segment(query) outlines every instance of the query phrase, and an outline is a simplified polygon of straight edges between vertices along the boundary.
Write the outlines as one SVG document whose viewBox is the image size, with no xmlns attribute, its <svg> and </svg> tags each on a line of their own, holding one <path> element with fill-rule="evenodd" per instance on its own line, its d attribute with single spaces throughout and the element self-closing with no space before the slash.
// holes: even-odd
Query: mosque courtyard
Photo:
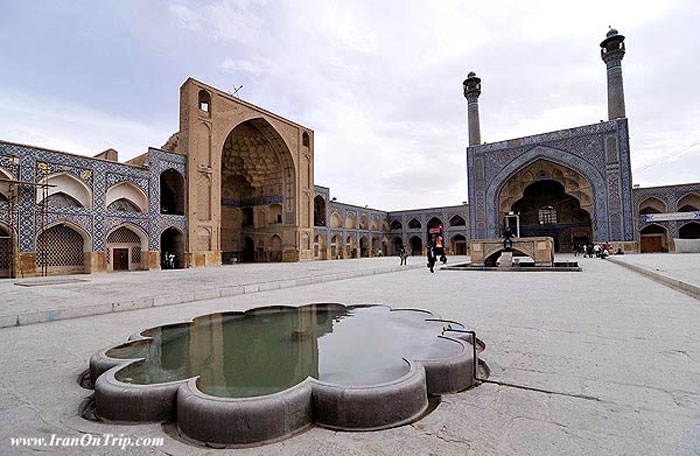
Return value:
<svg viewBox="0 0 700 456">
<path fill-rule="evenodd" d="M 0 424 L 0 454 L 168 454 L 172 455 L 213 454 L 373 454 L 576 455 L 581 454 L 700 455 L 700 307 L 697 299 L 611 261 L 578 258 L 583 272 L 532 272 L 427 271 L 422 257 L 410 257 L 408 267 L 397 268 L 398 258 L 381 258 L 288 264 L 256 264 L 174 271 L 73 276 L 87 281 L 29 287 L 15 286 L 15 282 L 37 282 L 33 279 L 0 281 L 6 323 L 14 317 L 16 323 L 0 328 Z M 490 379 L 503 384 L 485 384 L 460 393 L 443 395 L 437 409 L 412 424 L 374 432 L 336 432 L 317 426 L 280 442 L 244 449 L 214 449 L 186 444 L 168 424 L 109 424 L 86 420 L 79 415 L 80 406 L 92 393 L 77 382 L 95 351 L 125 341 L 130 334 L 149 327 L 187 320 L 202 314 L 274 304 L 300 305 L 311 302 L 374 303 L 426 309 L 474 329 L 487 347 L 479 356 L 490 367 Z M 697 288 L 700 254 L 672 255 L 630 255 L 618 258 Z M 16 438 L 78 438 L 85 435 L 162 438 L 162 445 L 121 448 L 118 444 L 92 447 L 70 447 L 17 444 Z M 119 295 L 133 305 L 121 304 Z"/>
</svg>

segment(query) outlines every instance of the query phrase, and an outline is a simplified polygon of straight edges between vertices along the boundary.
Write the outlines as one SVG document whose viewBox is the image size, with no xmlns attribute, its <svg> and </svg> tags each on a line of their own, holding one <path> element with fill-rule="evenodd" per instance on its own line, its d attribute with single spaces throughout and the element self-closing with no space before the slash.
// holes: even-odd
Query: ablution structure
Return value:
<svg viewBox="0 0 700 456">
<path fill-rule="evenodd" d="M 0 140 L 0 277 L 21 277 L 47 274 L 212 266 L 238 261 L 300 261 L 396 254 L 402 244 L 415 254 L 423 254 L 432 228 L 441 227 L 448 253 L 466 254 L 469 239 L 499 237 L 506 212 L 520 213 L 521 236 L 550 236 L 557 251 L 569 251 L 576 243 L 607 242 L 627 252 L 674 251 L 675 239 L 700 239 L 700 182 L 634 189 L 630 165 L 629 122 L 626 116 L 622 72 L 625 37 L 611 29 L 599 47 L 608 74 L 608 121 L 493 143 L 482 143 L 479 116 L 480 78 L 471 72 L 463 83 L 468 113 L 469 145 L 467 149 L 468 204 L 401 211 L 387 211 L 335 201 L 328 188 L 314 184 L 314 130 L 191 78 L 180 87 L 180 128 L 161 148 L 151 148 L 144 154 L 121 164 L 114 149 L 88 157 Z"/>
</svg>

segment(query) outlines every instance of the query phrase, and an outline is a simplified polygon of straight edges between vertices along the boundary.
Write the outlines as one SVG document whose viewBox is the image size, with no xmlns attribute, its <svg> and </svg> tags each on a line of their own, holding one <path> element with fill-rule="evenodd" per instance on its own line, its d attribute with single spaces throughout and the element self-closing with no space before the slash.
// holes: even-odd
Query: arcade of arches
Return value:
<svg viewBox="0 0 700 456">
<path fill-rule="evenodd" d="M 593 199 L 591 184 L 578 172 L 555 163 L 544 160 L 538 160 L 514 174 L 501 189 L 498 199 L 500 220 L 503 221 L 507 212 L 512 211 L 520 214 L 520 237 L 550 236 L 554 238 L 556 251 L 571 252 L 574 245 L 587 243 L 592 240 L 592 231 L 591 214 L 593 214 Z"/>
<path fill-rule="evenodd" d="M 671 212 L 695 212 L 700 211 L 700 196 L 696 193 L 690 193 L 679 198 L 677 202 L 669 208 L 667 203 L 658 198 L 651 196 L 645 198 L 639 204 L 639 215 L 660 214 Z M 650 223 L 640 228 L 640 252 L 644 253 L 663 252 L 668 252 L 673 250 L 671 235 L 669 228 L 663 223 Z M 700 223 L 693 221 L 687 221 L 685 222 L 679 222 L 677 237 L 680 239 L 700 239 Z"/>
</svg>

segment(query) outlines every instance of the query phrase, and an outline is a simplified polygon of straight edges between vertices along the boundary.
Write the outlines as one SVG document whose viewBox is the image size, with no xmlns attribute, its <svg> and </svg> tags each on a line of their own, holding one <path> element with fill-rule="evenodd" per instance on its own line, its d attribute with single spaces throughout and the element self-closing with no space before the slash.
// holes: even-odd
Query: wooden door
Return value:
<svg viewBox="0 0 700 456">
<path fill-rule="evenodd" d="M 128 263 L 128 248 L 114 248 L 113 251 L 113 270 L 129 270 Z"/>
<path fill-rule="evenodd" d="M 455 255 L 466 255 L 466 242 L 462 241 L 459 241 L 455 243 Z"/>
<path fill-rule="evenodd" d="M 662 252 L 663 250 L 663 241 L 662 236 L 641 236 L 641 253 Z"/>
</svg>

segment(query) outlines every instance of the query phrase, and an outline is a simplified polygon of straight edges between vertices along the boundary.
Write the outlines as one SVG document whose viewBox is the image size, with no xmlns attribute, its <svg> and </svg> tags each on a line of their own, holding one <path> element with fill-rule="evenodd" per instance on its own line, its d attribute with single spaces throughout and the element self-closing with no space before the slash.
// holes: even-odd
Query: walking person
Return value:
<svg viewBox="0 0 700 456">
<path fill-rule="evenodd" d="M 507 226 L 504 231 L 503 234 L 503 243 L 504 249 L 508 250 L 512 250 L 513 244 L 512 240 L 513 236 L 513 233 L 510 227 L 511 226 Z M 507 242 L 509 245 L 509 247 L 506 247 Z"/>
<path fill-rule="evenodd" d="M 408 254 L 406 249 L 405 246 L 401 245 L 399 252 L 400 261 L 400 265 L 407 265 L 407 260 Z"/>
<path fill-rule="evenodd" d="M 434 274 L 434 268 L 436 261 L 436 256 L 432 246 L 429 246 L 427 250 L 427 266 L 432 274 L 433 272 Z"/>
</svg>

